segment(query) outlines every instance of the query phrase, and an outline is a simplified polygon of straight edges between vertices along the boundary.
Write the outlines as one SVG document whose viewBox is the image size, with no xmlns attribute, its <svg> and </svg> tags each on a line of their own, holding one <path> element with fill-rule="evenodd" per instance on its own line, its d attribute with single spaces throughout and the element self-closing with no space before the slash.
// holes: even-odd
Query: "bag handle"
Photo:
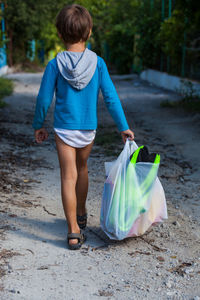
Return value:
<svg viewBox="0 0 200 300">
<path fill-rule="evenodd" d="M 129 148 L 130 154 L 131 154 L 137 150 L 138 148 L 138 146 L 135 141 L 131 140 L 130 140 L 127 138 L 126 142 L 125 147 Z"/>
</svg>

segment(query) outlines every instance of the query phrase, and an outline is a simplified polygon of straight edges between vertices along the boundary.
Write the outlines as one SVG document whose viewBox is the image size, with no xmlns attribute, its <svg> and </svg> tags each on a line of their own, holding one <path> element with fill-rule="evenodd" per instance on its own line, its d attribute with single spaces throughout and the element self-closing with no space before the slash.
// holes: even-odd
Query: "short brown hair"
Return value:
<svg viewBox="0 0 200 300">
<path fill-rule="evenodd" d="M 58 14 L 56 18 L 56 26 L 58 31 L 61 35 L 65 43 L 69 43 L 71 44 L 79 42 L 80 40 L 85 41 L 88 39 L 90 31 L 91 30 L 93 25 L 91 16 L 86 8 L 76 4 L 72 4 L 74 5 L 68 5 L 64 6 Z"/>
</svg>

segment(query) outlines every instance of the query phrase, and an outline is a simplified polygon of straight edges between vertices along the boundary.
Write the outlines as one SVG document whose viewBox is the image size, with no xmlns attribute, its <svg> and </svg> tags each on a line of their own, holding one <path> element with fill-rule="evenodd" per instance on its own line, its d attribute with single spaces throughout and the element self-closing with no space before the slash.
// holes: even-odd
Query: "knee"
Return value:
<svg viewBox="0 0 200 300">
<path fill-rule="evenodd" d="M 61 176 L 62 180 L 66 181 L 70 181 L 76 183 L 77 179 L 78 176 L 76 168 L 74 171 L 74 169 L 72 170 L 67 170 L 63 168 L 61 168 Z"/>
</svg>

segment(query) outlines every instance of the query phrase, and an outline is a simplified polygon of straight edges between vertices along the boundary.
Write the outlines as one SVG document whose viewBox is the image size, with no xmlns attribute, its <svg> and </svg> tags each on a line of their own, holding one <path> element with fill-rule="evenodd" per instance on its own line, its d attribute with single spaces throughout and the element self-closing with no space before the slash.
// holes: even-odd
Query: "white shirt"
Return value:
<svg viewBox="0 0 200 300">
<path fill-rule="evenodd" d="M 90 144 L 94 139 L 96 134 L 96 130 L 70 130 L 66 129 L 54 128 L 55 133 L 63 140 L 63 142 L 73 147 L 78 148 L 82 148 Z"/>
</svg>

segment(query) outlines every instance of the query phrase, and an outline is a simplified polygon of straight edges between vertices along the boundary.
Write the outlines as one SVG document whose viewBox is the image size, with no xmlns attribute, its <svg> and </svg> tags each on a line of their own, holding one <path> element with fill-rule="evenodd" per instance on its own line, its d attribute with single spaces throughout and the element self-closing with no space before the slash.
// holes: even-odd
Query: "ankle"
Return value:
<svg viewBox="0 0 200 300">
<path fill-rule="evenodd" d="M 87 213 L 87 209 L 84 207 L 80 207 L 82 208 L 77 208 L 77 214 L 78 216 L 82 216 L 86 214 Z"/>
<path fill-rule="evenodd" d="M 80 233 L 80 229 L 78 225 L 78 224 L 74 226 L 71 226 L 69 223 L 68 226 L 68 233 Z"/>
</svg>

